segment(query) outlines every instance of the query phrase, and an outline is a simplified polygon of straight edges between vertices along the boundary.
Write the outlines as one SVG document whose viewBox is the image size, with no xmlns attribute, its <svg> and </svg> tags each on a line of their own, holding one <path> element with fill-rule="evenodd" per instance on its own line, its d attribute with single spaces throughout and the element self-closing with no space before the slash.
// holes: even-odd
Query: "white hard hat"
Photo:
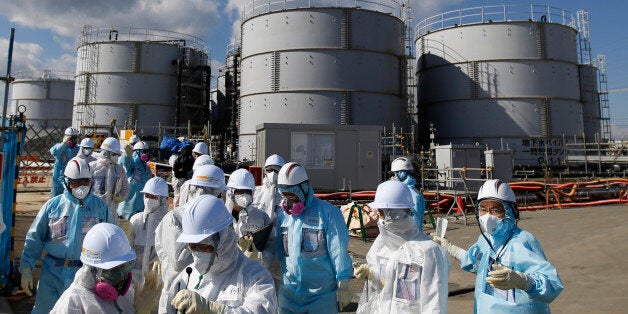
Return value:
<svg viewBox="0 0 628 314">
<path fill-rule="evenodd" d="M 194 173 L 190 182 L 191 185 L 208 187 L 217 188 L 222 190 L 226 190 L 224 173 L 223 170 L 216 166 L 212 165 L 205 165 L 198 168 Z"/>
<path fill-rule="evenodd" d="M 83 264 L 103 269 L 110 269 L 133 260 L 137 258 L 136 254 L 129 244 L 129 242 L 123 230 L 119 227 L 113 224 L 107 223 L 100 223 L 93 226 L 87 233 L 84 239 L 80 259 Z"/>
<path fill-rule="evenodd" d="M 374 201 L 368 204 L 369 207 L 377 209 L 406 209 L 414 207 L 414 203 L 411 192 L 407 185 L 399 181 L 394 181 L 390 180 L 382 183 L 378 185 Z"/>
<path fill-rule="evenodd" d="M 133 135 L 129 138 L 129 142 L 132 146 L 133 145 L 139 141 L 140 141 L 140 138 L 136 135 L 135 134 Z"/>
<path fill-rule="evenodd" d="M 207 145 L 203 142 L 198 142 L 193 149 L 193 152 L 197 153 L 201 155 L 207 155 L 208 153 L 208 149 Z"/>
<path fill-rule="evenodd" d="M 153 177 L 146 182 L 143 189 L 142 189 L 141 193 L 148 193 L 154 195 L 163 196 L 167 197 L 168 195 L 168 185 L 166 181 L 160 177 Z"/>
<path fill-rule="evenodd" d="M 232 173 L 229 178 L 227 185 L 227 187 L 234 189 L 243 189 L 255 191 L 255 181 L 253 176 L 250 172 L 245 169 L 238 169 Z"/>
<path fill-rule="evenodd" d="M 221 200 L 212 195 L 202 195 L 195 198 L 187 204 L 182 217 L 182 231 L 177 240 L 180 243 L 198 243 L 232 224 L 233 218 Z"/>
<path fill-rule="evenodd" d="M 394 159 L 391 165 L 391 171 L 393 172 L 405 170 L 406 171 L 413 171 L 414 169 L 411 162 L 409 158 L 404 157 L 401 157 Z"/>
<path fill-rule="evenodd" d="M 90 138 L 85 138 L 83 139 L 82 139 L 79 145 L 80 147 L 93 148 L 94 148 L 94 143 L 92 139 Z"/>
<path fill-rule="evenodd" d="M 64 134 L 65 135 L 71 136 L 75 136 L 78 135 L 78 131 L 74 128 L 73 127 L 69 127 L 65 129 Z"/>
<path fill-rule="evenodd" d="M 307 174 L 304 168 L 299 164 L 295 162 L 290 162 L 283 165 L 279 172 L 278 177 L 278 185 L 297 185 L 308 180 Z"/>
<path fill-rule="evenodd" d="M 208 155 L 201 155 L 195 159 L 192 170 L 195 171 L 199 168 L 204 165 L 214 165 L 214 162 L 212 158 Z"/>
<path fill-rule="evenodd" d="M 282 167 L 285 163 L 282 157 L 276 154 L 273 154 L 267 158 L 263 167 L 274 166 L 272 165 Z"/>
<path fill-rule="evenodd" d="M 67 165 L 64 171 L 64 176 L 69 179 L 77 179 L 86 178 L 91 179 L 92 177 L 91 170 L 88 163 L 84 159 L 75 157 L 70 160 Z"/>
<path fill-rule="evenodd" d="M 103 141 L 101 145 L 101 149 L 109 151 L 115 153 L 120 153 L 120 145 L 119 141 L 115 138 L 112 137 L 108 137 Z"/>
<path fill-rule="evenodd" d="M 494 179 L 490 180 L 487 180 L 480 188 L 478 192 L 478 201 L 485 199 L 496 199 L 514 203 L 516 201 L 514 192 L 508 184 L 498 179 Z"/>
<path fill-rule="evenodd" d="M 133 146 L 133 150 L 148 150 L 149 147 L 148 146 L 145 141 L 139 141 Z"/>
</svg>

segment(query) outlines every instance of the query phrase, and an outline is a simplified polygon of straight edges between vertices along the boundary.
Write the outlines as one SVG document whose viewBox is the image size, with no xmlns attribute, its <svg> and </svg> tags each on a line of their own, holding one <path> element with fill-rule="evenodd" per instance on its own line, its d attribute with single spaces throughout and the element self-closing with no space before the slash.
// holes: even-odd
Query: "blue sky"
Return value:
<svg viewBox="0 0 628 314">
<path fill-rule="evenodd" d="M 16 45 L 14 49 L 13 71 L 52 69 L 74 72 L 76 59 L 76 41 L 84 24 L 96 27 L 142 27 L 175 31 L 199 37 L 205 40 L 210 48 L 213 70 L 224 63 L 226 46 L 238 36 L 240 13 L 242 6 L 251 0 L 97 0 L 91 1 L 77 0 L 0 0 L 0 76 L 5 74 L 10 27 L 16 28 Z M 456 9 L 497 4 L 531 4 L 548 5 L 569 11 L 575 16 L 577 10 L 589 10 L 593 55 L 605 54 L 607 59 L 608 89 L 628 88 L 628 33 L 620 26 L 628 11 L 628 0 L 563 0 L 513 1 L 509 0 L 495 1 L 483 0 L 411 0 L 415 23 L 429 16 Z M 613 138 L 628 137 L 628 91 L 609 93 Z M 312 0 L 322 2 L 333 3 L 346 0 Z M 0 94 L 5 89 L 0 86 Z M 265 0 L 255 0 L 259 3 Z"/>
</svg>

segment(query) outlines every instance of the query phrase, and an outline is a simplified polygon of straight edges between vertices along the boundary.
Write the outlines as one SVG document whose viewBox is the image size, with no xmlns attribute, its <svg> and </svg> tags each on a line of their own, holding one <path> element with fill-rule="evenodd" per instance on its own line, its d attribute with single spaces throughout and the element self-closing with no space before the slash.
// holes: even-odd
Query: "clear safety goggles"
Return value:
<svg viewBox="0 0 628 314">
<path fill-rule="evenodd" d="M 505 215 L 505 209 L 503 204 L 497 201 L 493 200 L 484 200 L 479 203 L 478 207 L 478 211 L 480 215 L 482 215 L 488 213 L 493 214 L 491 215 L 498 216 Z"/>
<path fill-rule="evenodd" d="M 219 235 L 218 233 L 214 233 L 214 234 L 198 243 L 188 243 L 188 247 L 191 251 L 198 252 L 207 252 L 212 250 L 215 248 L 219 241 Z"/>
<path fill-rule="evenodd" d="M 378 209 L 378 212 L 380 216 L 387 220 L 397 220 L 404 219 L 410 217 L 412 217 L 412 212 L 408 209 Z"/>
</svg>

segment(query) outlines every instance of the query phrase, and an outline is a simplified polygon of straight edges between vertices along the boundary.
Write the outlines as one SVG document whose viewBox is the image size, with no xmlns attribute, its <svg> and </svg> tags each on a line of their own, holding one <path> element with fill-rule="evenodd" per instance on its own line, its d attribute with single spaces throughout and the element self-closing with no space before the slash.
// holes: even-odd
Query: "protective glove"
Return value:
<svg viewBox="0 0 628 314">
<path fill-rule="evenodd" d="M 127 237 L 127 239 L 131 239 L 132 228 L 132 224 L 127 220 L 123 218 L 119 218 L 118 221 L 119 227 L 123 230 Z"/>
<path fill-rule="evenodd" d="M 125 152 L 127 157 L 131 157 L 133 152 L 133 150 L 131 146 L 129 145 L 125 145 L 124 148 Z"/>
<path fill-rule="evenodd" d="M 338 286 L 337 297 L 340 311 L 343 311 L 346 306 L 350 304 L 352 299 L 352 295 L 349 289 L 349 280 L 345 280 L 338 282 Z"/>
<path fill-rule="evenodd" d="M 170 303 L 178 310 L 178 313 L 205 314 L 215 314 L 222 313 L 226 306 L 221 303 L 207 300 L 195 292 L 190 290 L 185 289 L 178 292 Z"/>
<path fill-rule="evenodd" d="M 154 268 L 149 272 L 144 272 L 144 284 L 140 292 L 139 282 L 135 283 L 134 305 L 136 313 L 140 313 L 144 314 L 156 310 L 158 302 L 154 302 L 157 298 L 158 300 L 164 285 L 160 282 L 159 269 Z"/>
<path fill-rule="evenodd" d="M 238 240 L 238 246 L 242 252 L 246 252 L 251 246 L 253 243 L 253 237 L 250 235 L 245 235 Z"/>
<path fill-rule="evenodd" d="M 433 240 L 444 248 L 451 256 L 455 258 L 459 261 L 463 261 L 462 260 L 467 253 L 467 251 L 457 246 L 450 243 L 446 238 L 442 238 L 437 236 L 433 236 Z"/>
<path fill-rule="evenodd" d="M 25 268 L 21 269 L 21 286 L 24 291 L 28 296 L 32 296 L 33 282 L 33 277 L 32 272 L 30 268 Z"/>
<path fill-rule="evenodd" d="M 375 283 L 379 283 L 380 287 L 383 287 L 385 282 L 382 279 L 378 280 L 378 276 L 369 268 L 368 264 L 364 263 L 354 268 L 354 274 L 357 279 L 366 279 L 374 282 Z"/>
<path fill-rule="evenodd" d="M 528 281 L 531 279 L 523 273 L 513 270 L 505 266 L 497 264 L 493 264 L 492 267 L 493 271 L 488 272 L 488 276 L 485 280 L 494 287 L 499 289 L 506 290 L 513 289 L 515 288 L 526 291 Z"/>
</svg>

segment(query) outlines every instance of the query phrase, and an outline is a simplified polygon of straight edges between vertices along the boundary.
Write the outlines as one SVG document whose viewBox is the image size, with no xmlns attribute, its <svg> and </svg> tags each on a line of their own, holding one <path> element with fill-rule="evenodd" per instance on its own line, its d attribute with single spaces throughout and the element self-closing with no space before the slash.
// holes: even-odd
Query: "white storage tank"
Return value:
<svg viewBox="0 0 628 314">
<path fill-rule="evenodd" d="M 427 123 L 434 122 L 436 129 L 436 142 L 444 143 L 488 145 L 491 149 L 513 149 L 515 164 L 526 165 L 559 164 L 563 159 L 563 135 L 571 139 L 575 136 L 581 139 L 584 131 L 576 41 L 577 31 L 574 27 L 574 19 L 570 13 L 553 7 L 530 5 L 500 5 L 457 10 L 437 15 L 422 21 L 417 25 L 416 50 L 420 57 L 417 62 L 418 102 Z"/>
<path fill-rule="evenodd" d="M 101 125 L 109 125 L 111 120 L 116 119 L 117 126 L 131 128 L 137 126 L 139 134 L 156 136 L 158 132 L 158 125 L 166 126 L 187 125 L 187 120 L 202 127 L 209 108 L 209 68 L 207 64 L 207 47 L 204 41 L 193 36 L 173 32 L 140 28 L 121 28 L 97 29 L 84 26 L 77 50 L 77 59 L 76 82 L 73 122 L 74 127 Z"/>
<path fill-rule="evenodd" d="M 292 1 L 272 3 L 248 2 L 243 12 L 241 77 L 239 127 L 239 159 L 255 157 L 256 126 L 265 123 L 331 124 L 342 125 L 401 125 L 404 118 L 405 100 L 403 63 L 404 49 L 404 22 L 399 18 L 401 9 L 397 1 L 334 1 L 335 7 L 330 7 L 329 1 L 311 1 L 305 3 Z"/>
<path fill-rule="evenodd" d="M 39 71 L 19 72 L 15 74 L 15 81 L 11 83 L 12 92 L 12 96 L 8 113 L 17 113 L 19 107 L 24 109 L 27 125 L 32 125 L 32 129 L 51 129 L 53 128 L 64 129 L 70 126 L 72 121 L 72 108 L 74 93 L 74 75 L 70 72 L 47 70 Z"/>
</svg>

